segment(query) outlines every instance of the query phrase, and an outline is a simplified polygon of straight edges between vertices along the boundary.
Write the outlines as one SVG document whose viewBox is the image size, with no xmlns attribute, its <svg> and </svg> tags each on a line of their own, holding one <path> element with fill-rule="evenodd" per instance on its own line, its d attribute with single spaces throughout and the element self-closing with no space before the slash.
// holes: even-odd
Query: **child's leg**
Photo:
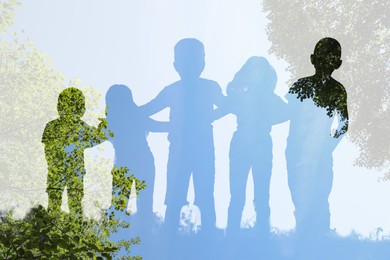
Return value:
<svg viewBox="0 0 390 260">
<path fill-rule="evenodd" d="M 54 213 L 59 213 L 60 211 L 61 206 L 62 202 L 62 193 L 65 185 L 63 182 L 63 176 L 57 172 L 49 169 L 49 171 L 47 181 L 47 187 L 46 191 L 48 195 L 48 211 Z"/>
<path fill-rule="evenodd" d="M 61 189 L 59 189 L 47 188 L 48 198 L 48 212 L 55 213 L 59 213 L 60 211 L 61 206 L 62 202 L 62 194 L 63 190 Z"/>
<path fill-rule="evenodd" d="M 198 148 L 194 153 L 193 160 L 196 158 L 197 161 L 193 163 L 193 177 L 195 197 L 195 204 L 200 208 L 201 214 L 201 229 L 203 233 L 213 232 L 216 231 L 216 218 L 214 196 L 215 168 L 215 164 L 214 149 L 212 143 Z"/>
<path fill-rule="evenodd" d="M 155 215 L 153 211 L 153 196 L 154 190 L 155 168 L 153 158 L 151 153 L 149 154 L 144 153 L 143 156 L 144 160 L 144 164 L 140 164 L 135 167 L 133 172 L 138 179 L 144 180 L 146 184 L 146 189 L 139 191 L 139 194 L 137 198 L 137 212 L 135 216 L 136 221 L 139 222 L 139 230 L 142 230 L 146 232 L 151 230 L 155 220 Z"/>
<path fill-rule="evenodd" d="M 70 212 L 82 216 L 82 200 L 84 195 L 83 184 L 83 180 L 81 179 L 77 176 L 72 176 L 68 181 L 67 190 L 68 188 L 68 204 Z"/>
<path fill-rule="evenodd" d="M 194 171 L 193 176 L 195 195 L 195 204 L 200 208 L 201 214 L 201 228 L 202 232 L 214 232 L 216 228 L 216 218 L 214 196 L 214 182 L 215 176 L 214 169 L 214 165 L 209 165 L 209 167 L 204 167 L 202 171 Z"/>
<path fill-rule="evenodd" d="M 186 203 L 187 194 L 188 190 L 188 186 L 191 173 L 190 159 L 188 155 L 187 155 L 179 149 L 175 149 L 171 144 L 168 163 L 167 172 L 167 187 L 166 194 L 165 203 L 167 207 L 165 217 L 165 225 L 168 229 L 174 233 L 176 232 L 179 226 L 180 217 L 180 213 L 182 208 Z"/>
<path fill-rule="evenodd" d="M 245 204 L 246 192 L 246 187 L 248 176 L 249 171 L 251 166 L 251 155 L 252 151 L 247 147 L 245 143 L 240 140 L 239 134 L 235 133 L 232 139 L 230 146 L 230 150 L 229 155 L 230 161 L 229 165 L 230 169 L 229 173 L 230 177 L 230 191 L 231 197 L 229 205 L 228 216 L 228 236 L 234 236 L 239 233 L 242 216 L 242 212 Z"/>
<path fill-rule="evenodd" d="M 261 145 L 257 146 L 254 152 L 252 160 L 253 161 L 252 170 L 254 185 L 254 204 L 257 215 L 256 228 L 262 233 L 267 235 L 270 231 L 270 208 L 269 204 L 270 192 L 270 183 L 272 171 L 272 143 L 270 138 L 262 141 Z"/>
</svg>

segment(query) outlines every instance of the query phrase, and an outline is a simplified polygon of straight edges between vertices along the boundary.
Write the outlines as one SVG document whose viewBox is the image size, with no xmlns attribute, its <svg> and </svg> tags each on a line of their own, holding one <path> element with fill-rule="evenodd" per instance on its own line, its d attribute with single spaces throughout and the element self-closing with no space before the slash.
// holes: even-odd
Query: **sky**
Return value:
<svg viewBox="0 0 390 260">
<path fill-rule="evenodd" d="M 81 85 L 91 85 L 99 89 L 103 94 L 112 84 L 125 84 L 131 88 L 136 103 L 140 105 L 144 104 L 153 98 L 167 85 L 180 79 L 173 67 L 173 46 L 181 39 L 190 37 L 202 41 L 205 47 L 206 57 L 206 65 L 202 77 L 217 81 L 224 92 L 227 85 L 248 58 L 255 55 L 266 57 L 274 67 L 278 75 L 278 83 L 275 93 L 283 97 L 288 89 L 286 82 L 289 78 L 286 68 L 288 64 L 268 54 L 270 46 L 265 29 L 267 21 L 261 7 L 261 1 L 253 0 L 240 1 L 226 0 L 207 1 L 177 0 L 159 1 L 155 0 L 80 1 L 72 0 L 64 1 L 37 0 L 33 1 L 22 1 L 22 6 L 16 10 L 13 30 L 24 30 L 37 49 L 47 54 L 54 66 L 66 75 L 68 81 L 76 76 L 82 80 Z M 383 173 L 356 167 L 353 163 L 358 154 L 357 150 L 345 137 L 334 153 L 334 174 L 333 189 L 329 199 L 331 214 L 331 225 L 340 235 L 347 235 L 353 231 L 367 237 L 379 227 L 383 228 L 383 235 L 390 234 L 390 206 L 384 199 L 390 196 L 390 182 L 379 182 L 378 178 Z M 287 122 L 273 127 L 272 133 L 273 143 L 273 173 L 271 181 L 271 226 L 280 231 L 287 231 L 294 227 L 293 207 L 287 184 L 287 175 L 284 154 L 289 123 Z M 235 129 L 235 118 L 230 115 L 214 123 L 214 131 L 216 158 L 216 179 L 215 194 L 218 228 L 225 228 L 227 221 L 227 209 L 229 201 L 228 155 L 230 140 Z M 160 215 L 164 215 L 165 172 L 169 145 L 165 134 L 149 134 L 148 141 L 155 158 L 156 178 L 154 208 Z M 252 203 L 252 180 L 248 178 L 247 205 L 244 211 L 244 222 L 250 222 L 254 214 Z M 154 118 L 161 120 L 168 119 L 168 111 L 163 111 Z M 190 188 L 189 201 L 194 199 Z"/>
</svg>

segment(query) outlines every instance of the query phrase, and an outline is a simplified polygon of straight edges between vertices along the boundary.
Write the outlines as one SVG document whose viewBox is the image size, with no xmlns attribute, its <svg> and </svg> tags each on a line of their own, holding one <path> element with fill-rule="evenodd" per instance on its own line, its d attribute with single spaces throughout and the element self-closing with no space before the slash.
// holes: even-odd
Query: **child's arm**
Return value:
<svg viewBox="0 0 390 260">
<path fill-rule="evenodd" d="M 111 137 L 113 137 L 113 133 L 107 128 L 107 122 L 105 118 L 99 118 L 100 123 L 99 123 L 98 127 L 90 126 L 86 124 L 84 125 L 88 128 L 90 136 L 88 138 L 90 142 L 89 146 L 92 147 L 100 144 L 107 140 Z"/>
<path fill-rule="evenodd" d="M 114 135 L 114 133 L 110 130 L 108 128 L 108 123 L 106 118 L 99 118 L 100 123 L 99 124 L 97 129 L 98 133 L 99 134 L 103 136 L 101 137 L 103 140 L 103 141 L 107 140 L 113 137 Z M 103 135 L 104 133 L 104 137 Z"/>
<path fill-rule="evenodd" d="M 213 114 L 212 121 L 213 121 L 217 120 L 230 113 L 231 112 L 229 107 L 230 107 L 229 101 L 227 97 L 222 94 L 222 92 L 221 88 L 218 83 L 215 82 L 215 86 L 214 91 L 215 91 L 214 96 L 214 103 L 217 108 L 215 109 Z"/>
<path fill-rule="evenodd" d="M 337 116 L 338 124 L 337 129 L 333 129 L 332 132 L 332 137 L 339 139 L 348 131 L 348 115 L 345 117 L 343 117 L 339 111 L 335 111 L 334 114 L 336 118 Z"/>
<path fill-rule="evenodd" d="M 347 103 L 347 93 L 344 87 L 340 85 L 340 90 L 341 88 L 340 94 L 338 98 L 338 102 L 336 102 L 336 108 L 334 112 L 332 113 L 336 116 L 337 115 L 338 122 L 338 126 L 333 135 L 331 135 L 335 138 L 341 139 L 339 137 L 346 133 L 348 130 L 349 119 Z"/>
<path fill-rule="evenodd" d="M 230 99 L 228 97 L 224 97 L 223 100 L 217 108 L 217 109 L 214 110 L 214 114 L 213 121 L 216 120 L 217 120 L 232 112 L 231 110 L 230 103 Z"/>
<path fill-rule="evenodd" d="M 169 132 L 170 130 L 170 123 L 168 122 L 157 121 L 153 119 L 149 118 L 147 118 L 147 130 L 151 132 Z"/>
<path fill-rule="evenodd" d="M 280 98 L 276 96 L 275 95 L 274 101 L 275 99 L 274 106 L 269 110 L 273 111 L 274 115 L 273 119 L 274 119 L 272 123 L 275 124 L 279 124 L 284 122 L 290 119 L 290 112 L 288 104 L 287 104 Z"/>
<path fill-rule="evenodd" d="M 169 94 L 166 88 L 165 88 L 152 100 L 145 104 L 141 106 L 139 106 L 140 112 L 145 115 L 148 116 L 155 114 L 169 106 Z"/>
</svg>

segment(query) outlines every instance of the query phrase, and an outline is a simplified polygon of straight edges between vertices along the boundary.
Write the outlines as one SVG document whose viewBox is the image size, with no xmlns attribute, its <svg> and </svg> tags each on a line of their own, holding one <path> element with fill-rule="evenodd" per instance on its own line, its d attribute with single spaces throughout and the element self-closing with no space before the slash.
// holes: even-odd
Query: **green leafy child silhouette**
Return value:
<svg viewBox="0 0 390 260">
<path fill-rule="evenodd" d="M 82 208 L 81 204 L 84 193 L 83 190 L 83 177 L 86 171 L 84 164 L 84 150 L 98 144 L 107 139 L 104 133 L 99 129 L 105 126 L 103 121 L 98 128 L 92 127 L 85 123 L 81 118 L 85 112 L 85 98 L 81 90 L 72 87 L 64 90 L 59 95 L 57 107 L 59 118 L 49 122 L 46 126 L 42 138 L 42 142 L 45 146 L 45 154 L 48 167 L 47 189 L 48 197 L 48 211 L 54 213 L 59 213 L 62 200 L 62 192 L 66 186 L 68 193 L 68 204 L 70 212 L 82 216 Z"/>
<path fill-rule="evenodd" d="M 301 101 L 305 99 L 312 99 L 317 107 L 325 108 L 329 117 L 332 117 L 336 113 L 339 115 L 339 128 L 334 132 L 333 137 L 337 138 L 348 131 L 347 93 L 342 84 L 330 76 L 337 69 L 342 65 L 341 54 L 341 46 L 339 42 L 332 38 L 327 37 L 320 40 L 315 47 L 314 52 L 311 56 L 311 62 L 315 68 L 315 73 L 314 75 L 297 80 L 290 89 L 288 93 L 297 94 L 297 98 Z"/>
</svg>

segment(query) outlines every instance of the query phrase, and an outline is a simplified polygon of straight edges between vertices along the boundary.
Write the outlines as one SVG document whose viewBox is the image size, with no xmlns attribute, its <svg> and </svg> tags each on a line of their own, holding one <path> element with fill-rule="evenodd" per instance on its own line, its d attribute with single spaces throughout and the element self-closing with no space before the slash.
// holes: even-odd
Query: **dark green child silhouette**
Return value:
<svg viewBox="0 0 390 260">
<path fill-rule="evenodd" d="M 46 126 L 42 138 L 42 142 L 45 146 L 45 154 L 48 167 L 47 189 L 48 197 L 48 211 L 58 213 L 62 202 L 62 194 L 65 187 L 67 187 L 68 195 L 68 205 L 71 213 L 82 215 L 82 209 L 81 202 L 84 194 L 83 189 L 83 176 L 85 175 L 84 156 L 84 150 L 100 143 L 105 140 L 104 133 L 100 131 L 100 128 L 91 127 L 80 119 L 85 114 L 85 98 L 81 90 L 72 87 L 64 90 L 59 95 L 57 107 L 59 118 L 49 122 Z"/>
<path fill-rule="evenodd" d="M 329 195 L 332 189 L 333 179 L 333 152 L 348 129 L 347 93 L 343 85 L 332 77 L 332 73 L 341 66 L 341 45 L 337 40 L 328 37 L 320 40 L 315 47 L 314 52 L 311 56 L 311 62 L 315 68 L 315 74 L 297 80 L 290 89 L 288 94 L 290 117 L 290 128 L 286 151 L 286 156 L 288 175 L 288 183 L 295 208 L 296 232 L 309 241 L 315 236 L 323 236 L 329 233 L 330 225 Z M 338 120 L 337 129 L 332 129 L 333 120 L 336 115 Z M 301 244 L 306 247 L 305 243 Z"/>
<path fill-rule="evenodd" d="M 334 70 L 338 69 L 342 65 L 341 54 L 341 46 L 338 41 L 329 37 L 327 37 L 320 40 L 315 47 L 314 52 L 311 56 L 311 62 L 315 68 L 315 73 L 314 75 L 297 80 L 289 90 L 289 94 L 296 94 L 298 99 L 302 101 L 306 99 L 312 99 L 314 103 L 317 107 L 325 108 L 328 116 L 331 117 L 337 113 L 339 117 L 339 128 L 333 133 L 333 137 L 337 138 L 347 132 L 348 128 L 347 94 L 346 90 L 341 83 L 336 80 L 331 76 Z"/>
</svg>

